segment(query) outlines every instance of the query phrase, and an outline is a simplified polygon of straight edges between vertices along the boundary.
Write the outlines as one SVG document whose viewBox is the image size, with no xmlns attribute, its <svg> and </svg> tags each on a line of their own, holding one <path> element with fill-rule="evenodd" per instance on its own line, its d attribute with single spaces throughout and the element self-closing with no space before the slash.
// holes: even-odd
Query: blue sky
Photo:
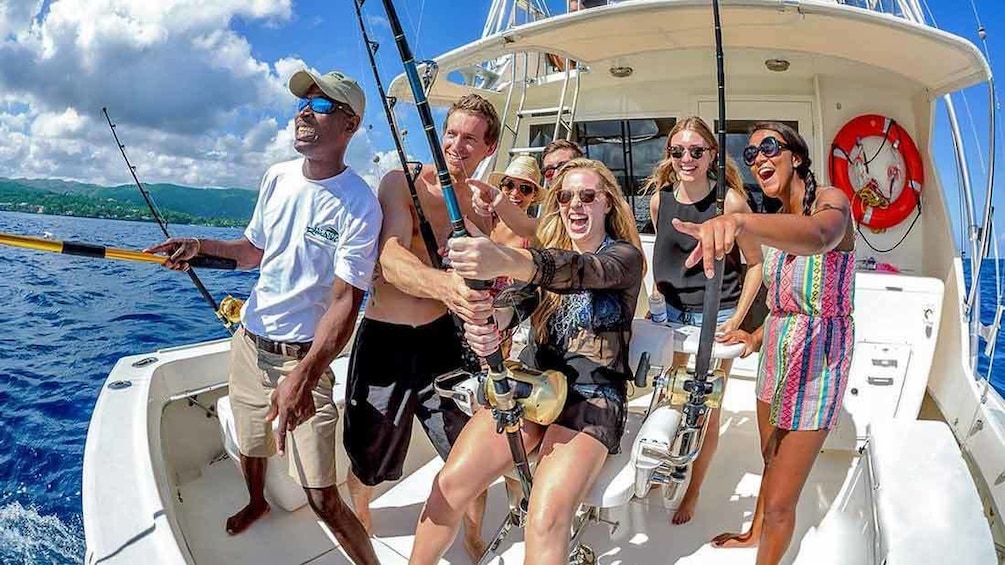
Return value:
<svg viewBox="0 0 1005 565">
<path fill-rule="evenodd" d="M 236 186 L 253 188 L 269 163 L 291 156 L 293 99 L 285 90 L 285 80 L 296 68 L 343 69 L 363 82 L 370 102 L 365 120 L 368 128 L 354 140 L 348 159 L 373 180 L 396 162 L 350 0 L 69 0 L 0 0 L 0 177 L 55 177 L 102 183 L 123 183 L 129 179 L 100 116 L 100 107 L 108 105 L 143 179 L 201 186 Z M 490 0 L 395 0 L 396 6 L 417 58 L 432 57 L 480 37 Z M 981 200 L 986 176 L 974 147 L 986 147 L 988 117 L 986 88 L 982 84 L 956 95 L 957 108 L 971 156 L 972 175 Z M 927 0 L 939 27 L 977 42 L 977 22 L 969 0 Z M 991 63 L 996 70 L 1005 60 L 1005 1 L 974 0 L 988 34 Z M 378 0 L 369 0 L 364 7 L 372 33 L 382 44 L 378 64 L 386 82 L 402 70 Z M 935 160 L 946 186 L 956 184 L 955 165 L 946 121 L 941 111 L 936 129 Z M 407 147 L 418 156 L 429 155 L 424 141 L 416 136 Z M 418 132 L 414 110 L 398 111 L 408 129 Z M 563 13 L 566 0 L 547 0 L 553 13 Z M 998 217 L 1005 218 L 1005 203 L 998 197 Z M 950 199 L 950 209 L 956 217 L 955 199 Z M 998 159 L 999 177 L 1005 163 Z"/>
</svg>

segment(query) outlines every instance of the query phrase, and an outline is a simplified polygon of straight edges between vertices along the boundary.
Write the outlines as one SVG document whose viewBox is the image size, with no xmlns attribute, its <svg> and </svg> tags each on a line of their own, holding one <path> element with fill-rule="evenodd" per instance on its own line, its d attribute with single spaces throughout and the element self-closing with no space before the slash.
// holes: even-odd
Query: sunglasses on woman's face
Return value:
<svg viewBox="0 0 1005 565">
<path fill-rule="evenodd" d="M 599 192 L 595 189 L 588 189 L 590 188 L 579 191 L 575 191 L 570 189 L 563 189 L 558 191 L 556 195 L 558 202 L 562 205 L 569 205 L 571 202 L 574 196 L 578 194 L 579 200 L 584 204 L 588 204 L 593 203 L 596 199 Z"/>
<path fill-rule="evenodd" d="M 668 148 L 668 152 L 671 157 L 675 159 L 682 159 L 686 151 L 690 154 L 693 159 L 701 159 L 706 151 L 711 151 L 711 148 L 702 146 L 693 146 L 686 148 L 679 145 L 673 145 Z"/>
<path fill-rule="evenodd" d="M 744 161 L 747 166 L 753 166 L 756 160 L 758 153 L 762 153 L 766 158 L 772 158 L 776 156 L 784 149 L 788 149 L 788 145 L 780 141 L 774 137 L 765 137 L 758 146 L 752 145 L 747 146 L 743 151 L 743 157 Z"/>
<path fill-rule="evenodd" d="M 513 179 L 507 178 L 500 183 L 500 189 L 506 192 L 510 192 L 516 188 L 518 188 L 521 194 L 525 196 L 530 196 L 535 192 L 535 188 L 532 184 L 522 183 L 517 184 Z"/>
<path fill-rule="evenodd" d="M 547 166 L 542 169 L 542 173 L 545 178 L 550 180 L 557 172 L 561 167 L 565 165 L 568 161 L 564 161 Z"/>
<path fill-rule="evenodd" d="M 348 114 L 353 115 L 344 105 L 324 97 L 314 97 L 310 98 L 300 98 L 298 106 L 298 112 L 301 112 L 309 106 L 312 112 L 316 114 L 331 114 L 342 108 Z"/>
</svg>

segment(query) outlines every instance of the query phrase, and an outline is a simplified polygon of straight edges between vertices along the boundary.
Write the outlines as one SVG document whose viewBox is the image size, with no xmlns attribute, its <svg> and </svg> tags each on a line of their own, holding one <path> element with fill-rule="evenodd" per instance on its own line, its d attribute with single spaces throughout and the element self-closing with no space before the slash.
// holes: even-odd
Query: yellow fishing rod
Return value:
<svg viewBox="0 0 1005 565">
<path fill-rule="evenodd" d="M 233 333 L 233 325 L 241 320 L 239 312 L 243 302 L 229 295 L 218 305 L 215 299 L 202 283 L 194 269 L 187 269 L 187 274 L 200 294 L 229 332 Z M 150 211 L 165 237 L 170 238 L 166 222 L 155 205 L 151 196 L 140 181 L 136 173 L 136 168 L 129 160 L 125 150 L 125 145 L 120 141 L 116 131 L 116 125 L 112 122 L 106 106 L 102 111 L 118 148 L 134 182 Z M 217 263 L 222 266 L 215 266 L 214 260 L 221 261 L 231 261 L 226 259 L 201 257 L 188 262 L 191 267 L 200 267 L 230 269 L 236 268 L 236 261 L 232 267 L 227 263 Z M 135 260 L 148 261 L 146 258 L 136 258 Z M 108 256 L 108 258 L 125 258 Z"/>
<path fill-rule="evenodd" d="M 111 259 L 163 264 L 167 261 L 168 257 L 134 250 L 104 246 L 96 244 L 73 241 L 64 241 L 11 234 L 0 232 L 0 244 L 10 246 L 42 251 L 94 258 Z M 198 256 L 186 261 L 190 266 L 226 270 L 236 270 L 236 260 L 211 256 Z"/>
<path fill-rule="evenodd" d="M 121 260 L 160 264 L 164 264 L 169 257 L 145 252 L 76 241 L 65 241 L 11 234 L 0 232 L 0 245 L 16 247 L 33 250 L 93 258 Z M 237 267 L 236 260 L 212 256 L 197 256 L 187 261 L 190 266 L 214 269 L 233 270 Z M 228 296 L 221 304 L 217 311 L 219 317 L 225 322 L 232 324 L 239 320 L 240 301 Z"/>
</svg>

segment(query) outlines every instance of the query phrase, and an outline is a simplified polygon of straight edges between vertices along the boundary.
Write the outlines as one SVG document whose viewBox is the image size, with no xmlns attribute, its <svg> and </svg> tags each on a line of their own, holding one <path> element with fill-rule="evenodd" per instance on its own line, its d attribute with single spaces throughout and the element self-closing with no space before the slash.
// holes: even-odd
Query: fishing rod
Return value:
<svg viewBox="0 0 1005 565">
<path fill-rule="evenodd" d="M 699 345 L 695 359 L 694 377 L 684 383 L 684 390 L 690 394 L 683 407 L 685 429 L 698 429 L 701 417 L 709 411 L 705 401 L 714 391 L 711 375 L 712 353 L 721 295 L 721 285 L 724 272 L 724 257 L 718 257 L 715 262 L 713 278 L 706 280 L 702 313 L 703 317 L 699 337 Z M 724 214 L 724 202 L 728 184 L 726 176 L 726 114 L 724 61 L 719 1 L 712 0 L 717 74 L 718 109 L 717 132 L 718 142 L 715 211 L 716 217 Z M 695 435 L 688 433 L 682 434 L 678 453 L 683 460 L 689 459 Z M 680 483 L 686 479 L 687 464 L 676 466 L 671 476 Z"/>
<path fill-rule="evenodd" d="M 64 241 L 11 234 L 0 232 L 0 244 L 13 247 L 85 257 L 163 264 L 167 261 L 169 257 L 145 252 L 106 246 L 90 243 L 74 241 Z M 197 256 L 187 262 L 192 266 L 203 267 L 212 269 L 233 270 L 237 267 L 233 260 L 209 256 Z"/>
<path fill-rule="evenodd" d="M 416 213 L 419 225 L 420 232 L 432 264 L 436 269 L 442 269 L 443 263 L 432 227 L 425 215 L 420 204 L 415 184 L 415 180 L 421 172 L 422 162 L 409 161 L 403 148 L 392 107 L 396 104 L 396 98 L 387 96 L 377 67 L 375 56 L 380 44 L 371 40 L 365 26 L 361 9 L 362 1 L 354 1 L 355 10 L 373 74 L 383 109 L 389 125 L 396 150 Z"/>
<path fill-rule="evenodd" d="M 167 228 L 167 224 L 154 204 L 152 197 L 139 180 L 136 173 L 136 167 L 131 164 L 125 151 L 125 146 L 118 138 L 115 125 L 110 118 L 107 108 L 103 106 L 102 110 L 117 146 L 127 166 L 131 176 L 159 227 L 166 238 L 172 238 Z M 224 300 L 224 306 L 218 305 L 216 301 L 193 269 L 189 268 L 186 272 L 198 291 L 228 331 L 232 333 L 232 326 L 234 322 L 223 310 L 231 311 L 232 307 L 229 302 L 238 300 L 228 295 Z M 187 261 L 190 267 L 200 267 L 224 269 L 236 269 L 236 260 L 215 257 L 196 257 L 191 260 Z M 222 266 L 210 266 L 217 263 Z"/>
<path fill-rule="evenodd" d="M 387 17 L 404 69 L 430 149 L 452 229 L 451 237 L 469 237 L 452 183 L 424 87 L 419 75 L 414 57 L 409 46 L 392 0 L 382 0 Z M 510 375 L 505 365 L 502 350 L 498 349 L 484 358 L 488 368 L 488 375 L 493 384 L 496 402 L 493 411 L 497 424 L 497 431 L 506 433 L 509 446 L 520 481 L 523 495 L 521 506 L 525 506 L 529 500 L 531 485 L 531 471 L 520 433 L 522 412 L 508 380 Z M 489 288 L 491 283 L 487 281 L 466 280 L 469 288 L 481 290 Z M 358 12 L 366 0 L 354 0 Z M 360 15 L 360 26 L 365 29 Z"/>
</svg>

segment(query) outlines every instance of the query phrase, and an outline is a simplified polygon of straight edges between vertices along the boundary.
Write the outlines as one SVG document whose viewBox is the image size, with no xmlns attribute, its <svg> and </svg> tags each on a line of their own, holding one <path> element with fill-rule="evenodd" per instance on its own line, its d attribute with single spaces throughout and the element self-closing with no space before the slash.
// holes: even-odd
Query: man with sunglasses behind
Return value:
<svg viewBox="0 0 1005 565">
<path fill-rule="evenodd" d="M 290 78 L 289 91 L 299 99 L 294 147 L 303 157 L 273 165 L 264 176 L 255 210 L 242 238 L 232 241 L 173 238 L 148 250 L 171 255 L 165 266 L 178 270 L 188 269 L 187 260 L 201 253 L 235 259 L 240 269 L 260 268 L 260 276 L 242 312 L 242 328 L 233 336 L 230 362 L 229 395 L 237 430 L 241 463 L 250 497 L 249 504 L 226 521 L 229 534 L 239 534 L 270 511 L 263 492 L 268 458 L 277 453 L 289 455 L 289 475 L 305 490 L 309 505 L 330 528 L 349 557 L 357 564 L 377 564 L 375 553 L 364 527 L 337 492 L 335 463 L 337 414 L 332 395 L 334 379 L 330 364 L 349 341 L 363 297 L 372 280 L 382 219 L 380 207 L 374 191 L 343 161 L 349 143 L 361 122 L 365 107 L 365 95 L 355 80 L 335 71 L 320 75 L 301 69 Z"/>
</svg>

